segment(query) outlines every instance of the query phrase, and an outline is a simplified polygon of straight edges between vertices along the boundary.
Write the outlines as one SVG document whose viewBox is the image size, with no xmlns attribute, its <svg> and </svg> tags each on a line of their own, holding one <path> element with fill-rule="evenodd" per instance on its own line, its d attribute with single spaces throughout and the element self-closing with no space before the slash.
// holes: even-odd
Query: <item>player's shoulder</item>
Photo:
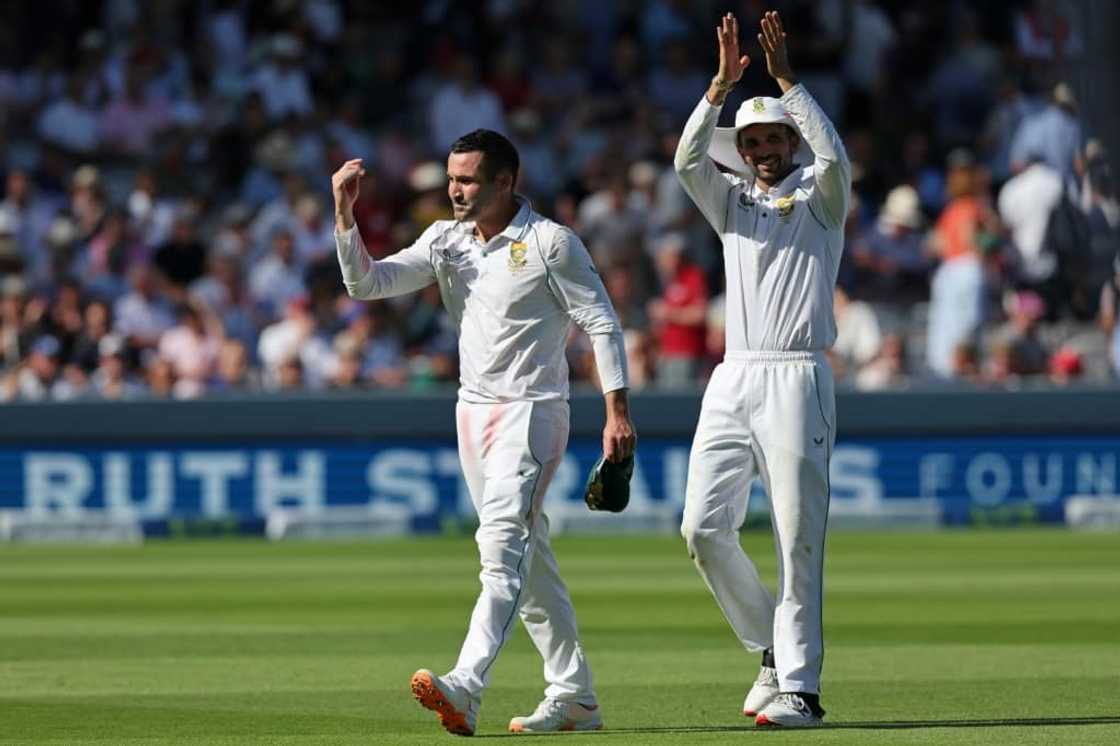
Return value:
<svg viewBox="0 0 1120 746">
<path fill-rule="evenodd" d="M 526 230 L 529 232 L 536 232 L 540 238 L 550 238 L 562 235 L 564 231 L 571 231 L 566 226 L 545 216 L 533 209 L 529 209 L 526 221 Z"/>
<path fill-rule="evenodd" d="M 534 211 L 530 211 L 525 232 L 546 247 L 553 245 L 580 241 L 578 235 L 570 227 Z"/>
</svg>

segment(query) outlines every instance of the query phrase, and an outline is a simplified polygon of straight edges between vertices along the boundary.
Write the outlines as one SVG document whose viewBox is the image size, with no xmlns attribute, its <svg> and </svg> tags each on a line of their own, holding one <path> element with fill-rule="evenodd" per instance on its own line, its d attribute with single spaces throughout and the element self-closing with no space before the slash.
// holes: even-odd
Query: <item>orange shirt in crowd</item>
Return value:
<svg viewBox="0 0 1120 746">
<path fill-rule="evenodd" d="M 945 208 L 936 223 L 935 230 L 938 240 L 941 259 L 946 262 L 977 253 L 977 248 L 975 238 L 976 230 L 982 219 L 982 207 L 979 198 L 971 195 L 953 199 Z"/>
</svg>

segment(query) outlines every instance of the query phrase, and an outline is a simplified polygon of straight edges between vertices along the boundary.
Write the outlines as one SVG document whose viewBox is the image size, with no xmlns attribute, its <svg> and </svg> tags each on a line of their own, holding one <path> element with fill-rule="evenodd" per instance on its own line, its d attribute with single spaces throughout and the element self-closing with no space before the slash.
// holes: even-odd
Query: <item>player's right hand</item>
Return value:
<svg viewBox="0 0 1120 746">
<path fill-rule="evenodd" d="M 332 191 L 335 199 L 336 213 L 350 213 L 358 196 L 360 180 L 365 173 L 362 159 L 352 159 L 344 163 L 332 176 Z"/>
<path fill-rule="evenodd" d="M 740 55 L 739 34 L 739 26 L 738 21 L 734 14 L 728 12 L 721 20 L 721 24 L 716 29 L 719 52 L 719 67 L 716 78 L 723 83 L 735 83 L 739 81 L 750 62 L 749 56 L 745 54 Z"/>
</svg>

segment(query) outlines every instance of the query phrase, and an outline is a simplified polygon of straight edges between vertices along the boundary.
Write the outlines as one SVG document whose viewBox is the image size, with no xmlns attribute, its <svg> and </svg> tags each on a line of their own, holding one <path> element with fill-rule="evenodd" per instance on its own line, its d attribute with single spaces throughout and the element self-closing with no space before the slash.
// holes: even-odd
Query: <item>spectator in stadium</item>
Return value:
<svg viewBox="0 0 1120 746">
<path fill-rule="evenodd" d="M 197 226 L 198 216 L 192 208 L 183 207 L 175 218 L 170 236 L 167 242 L 156 250 L 152 258 L 153 264 L 161 273 L 166 282 L 163 289 L 176 303 L 186 300 L 186 289 L 188 285 L 203 276 L 206 270 L 206 248 L 197 236 Z"/>
<path fill-rule="evenodd" d="M 1027 289 L 1006 295 L 1004 307 L 1008 320 L 993 332 L 992 369 L 988 378 L 998 382 L 1046 373 L 1050 356 L 1039 337 L 1039 323 L 1046 313 L 1045 301 L 1035 292 Z"/>
<path fill-rule="evenodd" d="M 239 261 L 229 248 L 216 242 L 209 252 L 207 273 L 188 287 L 188 296 L 190 301 L 221 319 L 225 337 L 239 340 L 249 346 L 255 342 L 257 332 L 256 323 L 243 279 Z"/>
<path fill-rule="evenodd" d="M 60 346 L 59 359 L 64 364 L 72 361 L 79 336 L 83 329 L 83 300 L 82 287 L 78 278 L 67 278 L 58 285 L 47 312 L 46 331 L 56 339 Z"/>
<path fill-rule="evenodd" d="M 221 344 L 214 372 L 208 384 L 208 390 L 215 393 L 246 393 L 260 391 L 262 387 L 259 372 L 250 367 L 249 350 L 241 340 L 226 338 Z"/>
<path fill-rule="evenodd" d="M 386 306 L 382 304 L 375 304 L 364 307 L 347 329 L 347 333 L 355 339 L 363 352 L 362 363 L 362 377 L 380 388 L 402 388 L 408 381 L 409 371 L 404 357 L 400 340 L 394 328 Z"/>
<path fill-rule="evenodd" d="M 673 128 L 678 128 L 687 118 L 695 104 L 694 98 L 695 91 L 703 88 L 707 78 L 706 72 L 695 65 L 688 44 L 683 37 L 666 42 L 654 59 L 660 60 L 652 71 L 649 81 L 649 93 L 668 116 L 667 124 Z"/>
<path fill-rule="evenodd" d="M 264 151 L 274 150 L 278 152 L 267 154 L 268 159 L 276 158 L 282 160 L 280 185 L 282 191 L 260 208 L 251 222 L 252 250 L 254 257 L 263 252 L 278 231 L 283 230 L 292 232 L 295 227 L 297 207 L 301 199 L 308 191 L 305 178 L 295 169 L 291 153 L 294 147 L 290 140 L 272 135 L 265 142 L 270 145 Z"/>
<path fill-rule="evenodd" d="M 106 214 L 108 208 L 104 185 L 99 169 L 93 165 L 85 164 L 75 170 L 70 181 L 69 206 L 69 216 L 73 221 L 76 229 L 78 241 L 83 243 L 91 238 L 99 228 Z"/>
<path fill-rule="evenodd" d="M 362 374 L 363 363 L 361 353 L 360 344 L 350 333 L 344 332 L 336 336 L 334 342 L 334 350 L 336 357 L 336 362 L 327 384 L 327 389 L 342 390 L 361 388 L 367 384 Z"/>
<path fill-rule="evenodd" d="M 177 383 L 177 391 L 181 397 L 197 397 L 205 392 L 207 382 L 212 374 L 224 336 L 219 320 L 200 308 L 188 303 L 182 303 L 177 310 L 178 323 L 163 334 L 159 340 L 158 355 L 171 364 Z"/>
<path fill-rule="evenodd" d="M 650 385 L 656 377 L 656 354 L 645 303 L 637 295 L 634 278 L 630 267 L 624 264 L 608 266 L 602 272 L 604 284 L 622 326 L 632 389 L 636 389 Z"/>
<path fill-rule="evenodd" d="M 293 369 L 281 370 L 293 357 L 300 363 L 300 358 L 306 354 L 309 358 L 321 356 L 325 343 L 320 337 L 320 331 L 310 310 L 310 300 L 305 296 L 299 296 L 288 300 L 282 319 L 264 328 L 260 334 L 257 353 L 263 369 L 263 382 L 266 388 L 276 388 L 282 386 L 281 375 L 286 375 L 289 383 L 296 379 Z M 299 370 L 299 380 L 303 381 L 304 371 L 301 363 Z"/>
<path fill-rule="evenodd" d="M 132 289 L 116 302 L 113 308 L 113 331 L 125 338 L 131 348 L 155 347 L 162 335 L 175 324 L 175 317 L 159 289 L 161 282 L 146 264 L 136 264 L 129 272 L 129 284 Z"/>
<path fill-rule="evenodd" d="M 18 224 L 17 219 L 12 213 L 5 211 L 0 213 L 0 274 L 16 276 L 22 273 L 24 262 L 18 239 Z"/>
<path fill-rule="evenodd" d="M 367 250 L 373 258 L 383 258 L 394 246 L 393 230 L 399 225 L 404 207 L 404 200 L 391 186 L 385 174 L 368 171 L 363 178 L 361 195 L 355 206 L 355 217 L 363 232 L 367 237 Z"/>
<path fill-rule="evenodd" d="M 84 398 L 89 392 L 89 381 L 87 373 L 78 365 L 72 362 L 68 362 L 63 364 L 59 375 L 50 389 L 49 398 L 55 401 L 70 401 Z"/>
<path fill-rule="evenodd" d="M 274 34 L 269 43 L 269 58 L 251 73 L 250 88 L 261 95 L 268 117 L 275 122 L 290 116 L 300 117 L 310 115 L 314 109 L 310 83 L 306 69 L 299 64 L 303 53 L 303 45 L 299 38 L 290 33 L 282 32 Z"/>
<path fill-rule="evenodd" d="M 107 337 L 111 335 L 112 328 L 111 309 L 105 301 L 94 299 L 86 304 L 83 313 L 83 326 L 75 341 L 69 360 L 76 363 L 87 372 L 96 368 L 101 355 L 100 348 L 101 342 Z"/>
<path fill-rule="evenodd" d="M 410 172 L 408 178 L 408 186 L 413 192 L 411 201 L 407 211 L 407 216 L 413 226 L 424 226 L 436 220 L 447 219 L 451 216 L 445 196 L 446 180 L 446 167 L 434 161 L 426 161 L 415 166 Z"/>
<path fill-rule="evenodd" d="M 273 389 L 280 392 L 289 391 L 296 391 L 304 387 L 304 369 L 299 356 L 294 354 L 282 359 L 274 370 L 274 380 Z"/>
<path fill-rule="evenodd" d="M 1054 87 L 1049 105 L 1042 109 L 1025 117 L 1015 134 L 1011 144 L 1009 157 L 1012 172 L 1018 172 L 1028 167 L 1033 160 L 1039 158 L 1052 169 L 1058 172 L 1064 181 L 1075 187 L 1084 140 L 1083 132 L 1078 116 L 1077 102 L 1071 86 L 1062 81 Z"/>
<path fill-rule="evenodd" d="M 852 243 L 853 263 L 864 272 L 858 274 L 861 296 L 905 305 L 925 300 L 928 295 L 931 262 L 927 252 L 927 237 L 924 229 L 925 219 L 921 209 L 919 194 L 913 187 L 903 184 L 891 190 L 881 208 L 875 225 L 858 240 Z"/>
<path fill-rule="evenodd" d="M 37 133 L 43 142 L 56 148 L 66 155 L 85 156 L 92 154 L 100 147 L 100 142 L 97 110 L 84 101 L 83 91 L 86 81 L 79 74 L 71 74 L 61 95 L 53 99 L 43 109 L 37 121 Z"/>
<path fill-rule="evenodd" d="M 1087 143 L 1085 154 L 1085 172 L 1082 180 L 1080 208 L 1086 216 L 1089 246 L 1089 252 L 1092 258 L 1092 267 L 1090 274 L 1093 292 L 1112 275 L 1112 261 L 1120 255 L 1120 201 L 1116 192 L 1115 182 L 1107 152 L 1100 140 L 1093 138 Z"/>
<path fill-rule="evenodd" d="M 528 106 L 512 111 L 510 118 L 512 134 L 511 138 L 517 147 L 522 159 L 523 168 L 519 188 L 531 194 L 538 195 L 545 205 L 551 202 L 561 187 L 562 173 L 554 144 L 546 135 L 544 124 L 538 111 Z"/>
<path fill-rule="evenodd" d="M 8 241 L 0 251 L 0 265 L 9 262 L 6 267 L 0 266 L 0 274 L 6 273 L 14 276 L 21 272 L 33 281 L 40 281 L 46 278 L 48 267 L 48 257 L 44 239 L 51 223 L 60 206 L 57 197 L 46 194 L 35 186 L 31 173 L 25 169 L 16 167 L 9 170 L 5 182 L 4 200 L 0 204 L 0 226 L 6 226 Z M 16 270 L 17 264 L 23 270 Z"/>
<path fill-rule="evenodd" d="M 977 132 L 982 129 L 986 113 L 991 106 L 1001 70 L 1000 54 L 997 49 L 980 36 L 976 14 L 967 6 L 960 6 L 950 27 L 951 40 L 940 62 L 933 72 L 923 96 L 924 101 L 933 114 L 933 129 L 937 142 L 946 147 L 971 146 Z"/>
<path fill-rule="evenodd" d="M 705 328 L 708 299 L 707 283 L 701 271 L 687 256 L 684 235 L 672 232 L 661 237 L 654 246 L 657 265 L 662 284 L 661 294 L 649 303 L 648 314 L 656 341 L 657 351 L 657 384 L 662 387 L 677 388 L 687 386 L 698 380 L 706 354 L 706 341 Z"/>
<path fill-rule="evenodd" d="M 58 379 L 60 368 L 60 357 L 61 347 L 57 339 L 51 336 L 42 336 L 31 345 L 29 356 L 25 364 L 16 370 L 13 381 L 15 385 L 7 391 L 7 398 L 15 398 L 34 401 L 48 399 Z"/>
<path fill-rule="evenodd" d="M 908 380 L 908 373 L 905 341 L 902 335 L 897 333 L 888 333 L 883 338 L 878 355 L 859 370 L 854 379 L 855 387 L 861 390 L 874 390 L 897 389 L 906 387 Z"/>
<path fill-rule="evenodd" d="M 950 155 L 947 185 L 948 204 L 938 219 L 934 229 L 933 244 L 940 263 L 932 278 L 926 358 L 929 368 L 937 377 L 954 378 L 958 348 L 975 334 L 984 320 L 986 292 L 984 254 L 988 247 L 988 237 L 998 231 L 998 224 L 984 191 L 985 183 L 969 152 L 957 151 Z"/>
<path fill-rule="evenodd" d="M 598 266 L 610 266 L 620 263 L 627 263 L 638 277 L 643 277 L 643 250 L 647 216 L 640 195 L 631 193 L 626 173 L 614 169 L 609 175 L 602 187 L 585 198 L 579 205 L 577 229 L 586 242 Z"/>
<path fill-rule="evenodd" d="M 17 275 L 12 274 L 0 277 L 0 378 L 6 371 L 15 370 L 24 356 L 25 338 L 23 317 L 26 294 L 25 282 Z"/>
<path fill-rule="evenodd" d="M 1002 184 L 1012 175 L 1011 166 L 1011 147 L 1013 139 L 1023 121 L 1038 110 L 1041 105 L 1034 96 L 1029 95 L 1009 71 L 1001 78 L 996 91 L 996 100 L 992 108 L 988 112 L 979 144 L 987 159 L 986 163 L 991 171 L 994 183 Z"/>
<path fill-rule="evenodd" d="M 1113 274 L 1102 288 L 1100 297 L 1098 321 L 1100 328 L 1109 340 L 1109 350 L 1113 373 L 1116 378 L 1120 378 L 1120 252 L 1114 260 Z"/>
<path fill-rule="evenodd" d="M 127 350 L 123 340 L 117 335 L 107 335 L 100 340 L 98 346 L 98 362 L 90 377 L 90 390 L 96 397 L 113 400 L 134 399 L 144 395 L 144 387 L 131 376 L 127 366 L 126 356 Z"/>
<path fill-rule="evenodd" d="M 152 153 L 154 141 L 158 135 L 172 124 L 171 112 L 167 102 L 155 96 L 147 89 L 144 70 L 134 62 L 127 71 L 124 89 L 110 101 L 100 115 L 100 135 L 103 146 L 111 152 L 125 156 L 141 158 L 148 156 Z"/>
<path fill-rule="evenodd" d="M 305 295 L 306 291 L 302 273 L 296 260 L 294 239 L 289 229 L 280 227 L 276 229 L 271 238 L 271 251 L 264 259 L 253 265 L 249 271 L 248 279 L 249 293 L 254 303 L 266 319 L 275 319 L 293 301 Z"/>
<path fill-rule="evenodd" d="M 503 132 L 507 131 L 504 114 L 500 100 L 494 92 L 479 81 L 478 62 L 466 51 L 458 51 L 451 63 L 451 77 L 439 87 L 431 98 L 428 120 L 432 152 L 446 152 L 454 140 L 464 131 L 482 128 Z M 548 90 L 537 86 L 536 90 Z"/>
<path fill-rule="evenodd" d="M 1070 57 L 1079 56 L 1083 50 L 1083 40 L 1081 34 L 1066 11 L 1058 0 L 1028 0 L 1015 15 L 1013 32 L 1018 53 L 1027 61 L 1037 65 L 1043 70 L 1052 68 L 1054 62 Z"/>
<path fill-rule="evenodd" d="M 872 306 L 865 302 L 851 299 L 846 291 L 838 286 L 834 292 L 833 304 L 837 333 L 836 339 L 830 351 L 829 359 L 832 364 L 837 381 L 846 378 L 853 379 L 857 377 L 863 368 L 879 356 L 882 347 L 883 337 L 878 319 Z"/>
<path fill-rule="evenodd" d="M 573 61 L 574 51 L 572 43 L 559 34 L 550 34 L 546 38 L 540 51 L 540 64 L 536 66 L 531 76 L 534 104 L 546 120 L 561 122 L 577 103 L 585 99 L 590 86 L 587 74 L 581 66 L 577 66 Z M 460 131 L 471 129 L 468 122 L 459 120 Z"/>
<path fill-rule="evenodd" d="M 984 372 L 982 368 L 982 358 L 979 344 L 974 336 L 962 340 L 955 345 L 952 351 L 950 377 L 959 382 L 976 384 L 985 381 Z M 1008 370 L 1008 365 L 1002 365 L 1002 370 Z"/>
<path fill-rule="evenodd" d="M 1049 165 L 1041 154 L 1026 156 L 1027 164 L 1001 187 L 997 203 L 1001 220 L 1011 234 L 1009 241 L 1011 268 L 1020 285 L 1034 289 L 1050 304 L 1057 302 L 1060 289 L 1056 284 L 1059 259 L 1052 246 L 1047 246 L 1048 232 L 1052 216 L 1062 201 L 1067 199 L 1065 185 L 1061 173 Z"/>
</svg>

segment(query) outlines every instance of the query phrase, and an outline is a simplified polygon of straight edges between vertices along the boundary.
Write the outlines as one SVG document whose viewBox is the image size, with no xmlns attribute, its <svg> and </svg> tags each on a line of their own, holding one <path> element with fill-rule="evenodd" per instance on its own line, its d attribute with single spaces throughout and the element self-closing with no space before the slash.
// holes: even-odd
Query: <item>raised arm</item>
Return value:
<svg viewBox="0 0 1120 746">
<path fill-rule="evenodd" d="M 764 14 L 758 39 L 766 56 L 768 71 L 782 90 L 781 103 L 797 124 L 802 135 L 814 154 L 814 175 L 817 183 L 811 202 L 817 213 L 832 227 L 843 225 L 846 218 L 851 184 L 851 167 L 842 142 L 834 126 L 809 93 L 798 81 L 789 63 L 785 34 L 778 12 L 771 11 Z"/>
<path fill-rule="evenodd" d="M 728 196 L 735 182 L 732 178 L 721 173 L 707 154 L 713 131 L 727 94 L 739 80 L 749 63 L 749 56 L 740 54 L 738 39 L 738 22 L 732 14 L 726 14 L 716 30 L 720 61 L 719 68 L 706 93 L 687 121 L 677 148 L 674 165 L 683 187 L 718 234 L 723 232 Z"/>
<path fill-rule="evenodd" d="M 349 295 L 357 299 L 374 299 L 401 295 L 421 289 L 433 283 L 436 279 L 430 252 L 433 228 L 429 228 L 413 245 L 381 261 L 375 261 L 370 258 L 362 240 L 353 216 L 353 206 L 358 196 L 360 179 L 364 172 L 361 159 L 354 159 L 345 163 L 332 177 L 332 190 L 334 195 L 336 228 L 335 234 L 337 253 L 344 284 Z"/>
</svg>

